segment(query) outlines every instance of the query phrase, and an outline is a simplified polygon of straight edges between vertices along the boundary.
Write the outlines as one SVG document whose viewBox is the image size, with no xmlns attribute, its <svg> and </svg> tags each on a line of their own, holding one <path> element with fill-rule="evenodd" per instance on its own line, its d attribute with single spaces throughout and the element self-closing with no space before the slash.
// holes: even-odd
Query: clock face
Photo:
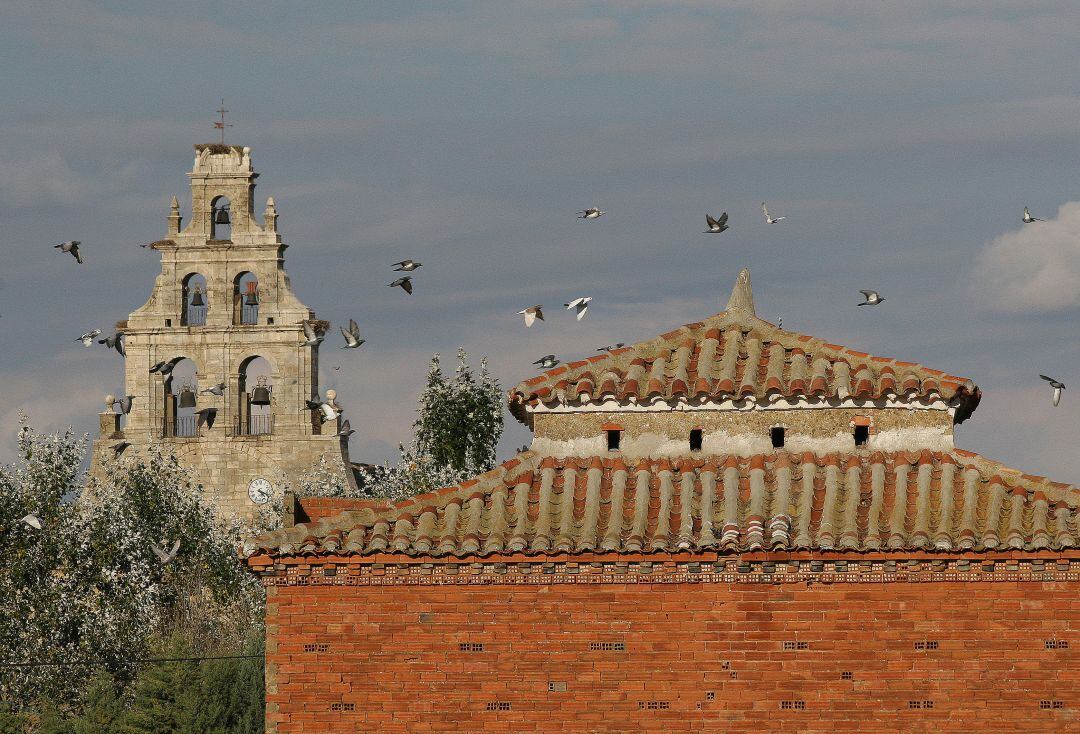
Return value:
<svg viewBox="0 0 1080 734">
<path fill-rule="evenodd" d="M 248 487 L 248 494 L 251 501 L 256 504 L 261 505 L 268 502 L 272 493 L 272 486 L 269 481 L 258 476 L 250 481 Z"/>
</svg>

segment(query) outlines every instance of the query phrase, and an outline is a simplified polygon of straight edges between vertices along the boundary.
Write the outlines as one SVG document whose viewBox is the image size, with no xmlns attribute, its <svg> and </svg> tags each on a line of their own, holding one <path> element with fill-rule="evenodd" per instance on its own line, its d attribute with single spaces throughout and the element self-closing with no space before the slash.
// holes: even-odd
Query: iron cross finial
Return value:
<svg viewBox="0 0 1080 734">
<path fill-rule="evenodd" d="M 221 102 L 221 106 L 217 111 L 220 116 L 220 121 L 214 122 L 213 124 L 215 128 L 221 131 L 221 144 L 224 145 L 225 127 L 232 127 L 233 125 L 225 122 L 225 113 L 229 111 L 224 108 L 224 101 L 222 98 Z"/>
</svg>

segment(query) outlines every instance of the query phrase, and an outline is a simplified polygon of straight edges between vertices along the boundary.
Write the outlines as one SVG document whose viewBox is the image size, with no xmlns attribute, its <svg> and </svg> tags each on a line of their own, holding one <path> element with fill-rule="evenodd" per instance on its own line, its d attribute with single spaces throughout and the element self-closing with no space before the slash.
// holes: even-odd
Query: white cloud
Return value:
<svg viewBox="0 0 1080 734">
<path fill-rule="evenodd" d="M 995 238 L 978 257 L 971 277 L 970 292 L 976 302 L 993 310 L 1008 312 L 1050 312 L 1080 307 L 1080 202 L 1069 202 L 1061 206 L 1056 217 L 1022 226 L 1018 229 Z"/>
</svg>

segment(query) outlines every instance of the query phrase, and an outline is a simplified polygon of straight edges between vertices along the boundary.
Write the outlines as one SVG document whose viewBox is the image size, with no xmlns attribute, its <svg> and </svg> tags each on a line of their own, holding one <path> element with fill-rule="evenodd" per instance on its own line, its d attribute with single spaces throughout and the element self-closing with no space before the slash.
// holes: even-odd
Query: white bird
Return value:
<svg viewBox="0 0 1080 734">
<path fill-rule="evenodd" d="M 422 266 L 422 263 L 414 261 L 410 259 L 406 259 L 397 263 L 393 264 L 393 270 L 397 272 L 411 272 Z"/>
<path fill-rule="evenodd" d="M 542 305 L 536 305 L 524 309 L 518 312 L 518 314 L 523 316 L 525 327 L 531 327 L 536 320 L 545 321 L 542 310 Z"/>
<path fill-rule="evenodd" d="M 762 210 L 766 224 L 770 224 L 775 223 L 786 219 L 786 216 L 774 217 L 776 218 L 771 217 L 766 206 L 766 202 L 762 202 Z"/>
<path fill-rule="evenodd" d="M 310 409 L 319 411 L 321 423 L 325 423 L 338 418 L 339 412 L 332 406 L 325 402 L 310 400 L 306 400 L 306 406 Z"/>
<path fill-rule="evenodd" d="M 43 526 L 43 523 L 39 516 L 35 513 L 29 513 L 20 520 L 35 530 L 41 530 Z"/>
<path fill-rule="evenodd" d="M 317 332 L 310 322 L 304 321 L 302 325 L 305 339 L 300 346 L 309 346 L 313 347 L 317 346 L 323 341 L 324 337 L 323 335 Z"/>
<path fill-rule="evenodd" d="M 122 414 L 126 415 L 129 414 L 132 407 L 132 403 L 136 396 L 128 395 L 122 398 L 119 398 L 113 401 L 112 405 L 117 406 L 120 408 Z"/>
<path fill-rule="evenodd" d="M 94 339 L 102 333 L 100 329 L 94 329 L 78 337 L 75 341 L 81 341 L 86 348 L 92 346 Z"/>
<path fill-rule="evenodd" d="M 1048 382 L 1053 389 L 1053 406 L 1058 406 L 1061 398 L 1061 394 L 1066 386 L 1056 379 L 1040 374 L 1040 377 L 1044 380 Z"/>
<path fill-rule="evenodd" d="M 1023 221 L 1026 224 L 1028 224 L 1039 221 L 1044 221 L 1043 219 L 1034 217 L 1031 215 L 1029 210 L 1027 206 L 1024 206 Z"/>
<path fill-rule="evenodd" d="M 596 219 L 606 213 L 597 207 L 592 207 L 579 212 L 578 213 L 578 218 L 589 220 Z"/>
<path fill-rule="evenodd" d="M 532 363 L 539 366 L 544 369 L 549 369 L 554 367 L 560 363 L 560 361 L 553 353 L 542 357 Z"/>
<path fill-rule="evenodd" d="M 576 310 L 576 319 L 580 320 L 584 317 L 587 310 L 592 299 L 592 297 L 579 297 L 564 305 L 567 310 Z"/>
<path fill-rule="evenodd" d="M 604 351 L 611 352 L 621 348 L 626 345 L 623 343 L 617 343 L 612 345 L 606 345 L 596 349 L 599 351 Z"/>
<path fill-rule="evenodd" d="M 222 396 L 226 388 L 226 383 L 221 382 L 200 391 L 199 395 L 208 393 L 217 396 Z"/>
<path fill-rule="evenodd" d="M 724 211 L 718 219 L 715 219 L 708 214 L 706 215 L 708 228 L 705 233 L 710 233 L 719 234 L 728 229 L 727 220 L 728 222 L 728 214 Z"/>
<path fill-rule="evenodd" d="M 151 543 L 151 548 L 162 564 L 167 564 L 173 560 L 176 556 L 180 546 L 180 540 L 175 540 L 168 552 L 167 552 L 155 543 Z"/>
<path fill-rule="evenodd" d="M 866 305 L 875 306 L 886 300 L 884 297 L 880 297 L 876 291 L 870 290 L 859 290 L 864 295 L 865 300 L 857 305 L 862 306 Z"/>
<path fill-rule="evenodd" d="M 342 334 L 346 342 L 342 349 L 354 349 L 360 347 L 366 340 L 361 338 L 359 327 L 355 321 L 350 318 L 348 331 L 344 327 L 339 327 Z"/>
<path fill-rule="evenodd" d="M 205 424 L 208 429 L 212 429 L 217 415 L 218 409 L 213 407 L 208 407 L 195 412 L 195 416 L 197 417 L 197 428 L 201 428 Z"/>
<path fill-rule="evenodd" d="M 70 253 L 80 265 L 84 262 L 81 256 L 80 249 L 81 242 L 73 240 L 54 245 L 54 248 L 60 250 L 65 253 Z"/>
</svg>

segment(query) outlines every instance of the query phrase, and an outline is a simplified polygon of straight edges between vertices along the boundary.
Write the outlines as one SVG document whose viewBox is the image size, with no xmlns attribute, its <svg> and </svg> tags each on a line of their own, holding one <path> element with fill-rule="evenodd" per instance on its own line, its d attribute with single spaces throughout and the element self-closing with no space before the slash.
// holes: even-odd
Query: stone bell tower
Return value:
<svg viewBox="0 0 1080 734">
<path fill-rule="evenodd" d="M 164 446 L 194 471 L 223 516 L 252 514 L 258 504 L 282 493 L 285 482 L 325 461 L 355 483 L 348 458 L 347 437 L 339 437 L 337 422 L 320 423 L 305 401 L 319 398 L 317 346 L 304 346 L 304 324 L 322 332 L 327 326 L 295 296 L 284 268 L 284 244 L 278 231 L 274 199 L 267 200 L 261 224 L 254 214 L 255 173 L 248 147 L 217 144 L 196 145 L 194 165 L 190 174 L 192 217 L 184 228 L 177 198 L 173 198 L 168 221 L 168 237 L 149 246 L 161 254 L 162 267 L 148 301 L 117 326 L 124 338 L 126 394 L 134 397 L 129 415 L 122 416 L 110 407 L 101 415 L 101 434 L 94 444 L 92 474 L 99 474 L 106 463 L 139 453 L 152 445 Z M 122 441 L 131 444 L 117 458 L 115 449 Z M 173 366 L 169 369 L 150 372 L 161 361 Z M 212 427 L 205 409 L 216 409 Z"/>
</svg>

